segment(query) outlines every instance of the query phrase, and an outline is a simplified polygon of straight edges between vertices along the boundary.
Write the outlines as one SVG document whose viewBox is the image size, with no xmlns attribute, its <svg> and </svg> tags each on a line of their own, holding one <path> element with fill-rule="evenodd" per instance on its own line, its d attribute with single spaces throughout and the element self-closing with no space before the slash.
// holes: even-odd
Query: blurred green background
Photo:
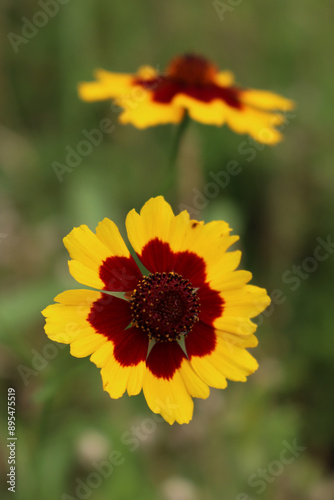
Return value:
<svg viewBox="0 0 334 500">
<path fill-rule="evenodd" d="M 130 2 L 62 0 L 50 2 L 47 23 L 41 6 L 47 2 L 1 0 L 0 93 L 0 249 L 1 283 L 0 308 L 1 336 L 0 370 L 1 374 L 1 498 L 12 498 L 4 479 L 8 471 L 6 399 L 8 386 L 16 388 L 17 418 L 17 498 L 21 500 L 90 498 L 100 500 L 115 498 L 143 500 L 332 500 L 334 496 L 334 466 L 333 387 L 334 365 L 333 319 L 333 248 L 321 249 L 323 260 L 313 259 L 320 241 L 332 241 L 334 212 L 333 125 L 334 117 L 333 68 L 329 54 L 334 13 L 330 0 L 317 5 L 310 0 L 270 2 L 152 1 Z M 259 318 L 259 345 L 253 352 L 261 367 L 245 384 L 231 382 L 225 391 L 212 390 L 209 400 L 196 400 L 192 423 L 170 426 L 152 415 L 142 396 L 113 401 L 102 389 L 99 371 L 86 359 L 71 358 L 68 347 L 47 340 L 40 311 L 62 290 L 81 287 L 69 276 L 63 238 L 75 225 L 88 224 L 92 229 L 106 216 L 118 223 L 124 236 L 124 215 L 158 193 L 168 171 L 168 158 L 175 128 L 166 125 L 142 131 L 117 123 L 117 115 L 108 102 L 87 104 L 79 101 L 76 92 L 77 81 L 90 80 L 95 67 L 131 73 L 144 63 L 163 69 L 173 56 L 193 51 L 214 60 L 221 69 L 231 69 L 243 86 L 272 90 L 297 101 L 297 107 L 284 131 L 284 141 L 273 148 L 248 143 L 249 137 L 233 134 L 227 127 L 219 128 L 190 123 L 180 152 L 177 183 L 167 198 L 177 213 L 181 204 L 197 209 L 194 187 L 202 193 L 214 174 L 225 171 L 228 160 L 237 161 L 242 171 L 226 187 L 205 196 L 198 219 L 226 219 L 241 238 L 238 246 L 243 252 L 242 267 L 253 271 L 253 283 L 275 292 L 273 306 Z M 75 148 L 84 138 L 83 130 L 92 131 L 106 118 L 111 119 L 116 128 L 59 182 L 52 165 L 65 162 L 66 147 Z M 93 463 L 102 464 L 114 452 L 115 464 L 97 476 Z M 300 447 L 287 463 L 279 461 L 287 445 Z M 27 20 L 44 26 L 26 28 Z"/>
</svg>

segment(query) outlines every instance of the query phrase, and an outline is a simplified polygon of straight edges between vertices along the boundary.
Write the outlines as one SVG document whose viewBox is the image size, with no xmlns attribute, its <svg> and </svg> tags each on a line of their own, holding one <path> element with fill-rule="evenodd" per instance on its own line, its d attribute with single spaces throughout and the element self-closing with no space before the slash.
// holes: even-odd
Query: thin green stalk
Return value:
<svg viewBox="0 0 334 500">
<path fill-rule="evenodd" d="M 185 113 L 184 117 L 178 126 L 176 131 L 174 137 L 168 163 L 168 171 L 166 176 L 164 182 L 160 188 L 159 194 L 165 195 L 169 190 L 172 186 L 176 186 L 177 180 L 177 161 L 180 149 L 181 143 L 188 125 L 190 121 L 189 114 Z"/>
</svg>

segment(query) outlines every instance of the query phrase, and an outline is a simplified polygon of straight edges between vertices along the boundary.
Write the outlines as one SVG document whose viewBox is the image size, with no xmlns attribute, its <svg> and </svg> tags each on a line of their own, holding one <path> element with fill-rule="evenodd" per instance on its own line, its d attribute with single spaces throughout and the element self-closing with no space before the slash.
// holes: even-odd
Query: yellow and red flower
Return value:
<svg viewBox="0 0 334 500">
<path fill-rule="evenodd" d="M 46 318 L 45 332 L 50 339 L 70 345 L 71 355 L 78 357 L 91 356 L 91 360 L 100 368 L 104 388 L 112 398 L 120 398 L 126 391 L 131 396 L 143 391 L 148 405 L 153 412 L 160 413 L 168 423 L 188 423 L 193 415 L 193 397 L 205 398 L 209 397 L 209 387 L 226 388 L 227 380 L 246 381 L 246 377 L 257 369 L 257 363 L 246 349 L 258 345 L 255 335 L 256 325 L 250 320 L 262 311 L 271 302 L 264 289 L 246 283 L 253 277 L 249 271 L 235 270 L 239 263 L 241 251 L 226 251 L 239 237 L 230 235 L 229 225 L 221 220 L 205 224 L 191 219 L 185 210 L 175 217 L 169 204 L 160 196 L 150 199 L 138 214 L 134 209 L 127 215 L 126 226 L 129 239 L 138 257 L 149 273 L 144 276 L 126 246 L 115 223 L 106 218 L 97 226 L 95 235 L 86 225 L 75 228 L 63 241 L 70 254 L 69 268 L 72 275 L 78 282 L 96 290 L 71 290 L 63 292 L 55 298 L 56 304 L 48 306 L 42 313 Z M 112 292 L 122 292 L 123 296 L 113 296 Z"/>
<path fill-rule="evenodd" d="M 130 123 L 139 128 L 169 123 L 179 123 L 187 111 L 192 119 L 202 123 L 220 126 L 226 123 L 233 131 L 241 134 L 247 133 L 260 143 L 275 144 L 283 138 L 277 127 L 285 123 L 284 113 L 294 107 L 294 102 L 272 92 L 243 88 L 235 84 L 233 74 L 228 71 L 219 72 L 215 65 L 202 57 L 194 55 L 185 55 L 171 60 L 165 73 L 161 74 L 149 66 L 142 67 L 135 75 L 108 72 L 99 68 L 95 73 L 96 81 L 80 83 L 78 89 L 80 98 L 86 101 L 113 99 L 123 110 L 118 120 L 124 124 Z"/>
</svg>

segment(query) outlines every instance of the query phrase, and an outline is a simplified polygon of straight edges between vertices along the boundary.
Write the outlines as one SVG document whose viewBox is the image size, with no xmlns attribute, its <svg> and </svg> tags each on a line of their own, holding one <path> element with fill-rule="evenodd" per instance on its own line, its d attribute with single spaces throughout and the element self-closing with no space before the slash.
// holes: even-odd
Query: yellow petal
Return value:
<svg viewBox="0 0 334 500">
<path fill-rule="evenodd" d="M 260 143 L 269 144 L 274 144 L 278 142 L 282 139 L 282 135 L 275 127 L 283 124 L 285 120 L 283 115 L 273 112 L 263 111 L 247 105 L 240 110 L 229 107 L 227 110 L 226 120 L 231 129 L 238 133 L 242 134 L 247 133 Z"/>
<path fill-rule="evenodd" d="M 291 110 L 295 107 L 294 101 L 285 98 L 275 93 L 268 91 L 258 90 L 252 89 L 240 90 L 240 98 L 243 103 L 256 108 L 266 110 L 279 110 L 285 112 Z"/>
<path fill-rule="evenodd" d="M 204 124 L 220 126 L 224 124 L 226 120 L 226 111 L 227 105 L 221 100 L 216 99 L 210 102 L 206 102 L 195 99 L 184 94 L 177 94 L 174 98 L 172 102 L 173 105 L 187 109 L 189 116 L 193 119 Z"/>
<path fill-rule="evenodd" d="M 142 389 L 144 376 L 146 370 L 146 366 L 145 362 L 141 362 L 136 366 L 131 366 L 129 372 L 127 387 L 127 392 L 129 396 L 135 395 L 139 394 Z"/>
<path fill-rule="evenodd" d="M 197 374 L 205 383 L 211 387 L 223 389 L 226 388 L 227 384 L 226 378 L 221 371 L 218 363 L 217 367 L 212 361 L 210 354 L 202 357 L 194 356 L 191 358 L 190 363 L 192 367 Z"/>
<path fill-rule="evenodd" d="M 129 212 L 126 219 L 126 228 L 130 242 L 136 253 L 140 255 L 144 246 L 152 239 L 157 238 L 162 241 L 168 241 L 170 228 L 174 215 L 170 206 L 161 195 L 155 198 L 152 198 L 144 204 L 139 215 L 134 209 Z"/>
<path fill-rule="evenodd" d="M 175 421 L 181 424 L 187 423 L 191 420 L 193 412 L 193 401 L 186 388 L 179 371 L 176 371 L 171 379 L 158 378 L 153 375 L 151 371 L 148 368 L 145 373 L 143 385 L 143 391 L 148 405 L 153 412 L 160 414 L 169 424 L 173 424 Z"/>
<path fill-rule="evenodd" d="M 195 397 L 205 399 L 209 396 L 210 392 L 208 385 L 199 378 L 191 367 L 190 362 L 186 359 L 184 359 L 181 366 L 179 370 L 181 376 L 187 391 L 192 397 Z"/>
<path fill-rule="evenodd" d="M 95 330 L 87 320 L 89 314 L 93 303 L 101 297 L 101 293 L 88 290 L 70 290 L 58 295 L 55 299 L 58 303 L 49 306 L 41 312 L 46 318 L 45 331 L 48 337 L 52 340 L 66 344 L 70 343 L 77 342 L 73 348 L 73 355 L 78 357 L 85 356 L 92 353 L 98 346 L 106 341 L 105 337 L 97 334 Z M 87 355 L 82 353 L 87 351 Z"/>
<path fill-rule="evenodd" d="M 223 315 L 215 320 L 213 326 L 218 330 L 229 333 L 246 337 L 254 333 L 257 329 L 257 325 L 247 318 L 240 316 L 235 316 L 235 317 L 224 315 L 224 312 Z"/>
<path fill-rule="evenodd" d="M 104 285 L 102 281 L 99 277 L 99 269 L 102 264 L 110 255 L 110 251 L 97 237 L 86 225 L 81 225 L 81 226 L 72 230 L 63 240 L 64 244 L 73 260 L 79 261 L 81 265 L 95 272 L 96 276 L 96 282 L 101 289 Z M 88 285 L 82 278 L 79 282 Z"/>
<path fill-rule="evenodd" d="M 223 316 L 233 316 L 231 317 L 240 316 L 252 318 L 256 316 L 262 312 L 270 303 L 270 299 L 265 289 L 251 285 L 247 285 L 238 289 L 233 289 L 227 290 L 220 295 L 224 297 L 224 311 Z"/>
<path fill-rule="evenodd" d="M 210 284 L 212 288 L 216 290 L 221 292 L 225 292 L 231 290 L 243 288 L 246 283 L 251 280 L 252 276 L 250 272 L 242 270 L 229 272 L 226 272 L 226 268 L 221 264 L 221 269 L 218 268 L 215 274 L 211 272 L 210 277 Z M 232 252 L 228 254 L 229 256 L 235 252 Z M 225 298 L 224 294 L 221 295 Z"/>
<path fill-rule="evenodd" d="M 175 218 L 183 221 L 183 228 L 178 230 L 175 222 L 171 231 L 170 244 L 173 251 L 185 251 L 189 250 L 195 253 L 204 260 L 206 265 L 207 280 L 209 283 L 212 279 L 216 279 L 221 275 L 227 273 L 230 269 L 229 264 L 231 261 L 239 263 L 240 258 L 239 253 L 233 252 L 226 252 L 228 248 L 236 242 L 239 238 L 238 236 L 229 234 L 231 230 L 226 222 L 222 221 L 213 221 L 206 224 L 201 224 L 196 221 L 189 220 L 185 221 L 184 215 L 180 214 Z"/>
<path fill-rule="evenodd" d="M 149 65 L 144 65 L 140 67 L 136 73 L 136 77 L 145 80 L 151 80 L 156 78 L 159 77 L 159 74 L 157 70 L 151 66 Z"/>
<path fill-rule="evenodd" d="M 231 71 L 221 71 L 223 72 L 218 72 L 216 76 L 215 77 L 215 83 L 220 86 L 225 87 L 229 87 L 233 85 L 235 80 L 234 75 Z"/>
<path fill-rule="evenodd" d="M 96 334 L 85 335 L 85 336 L 81 335 L 72 342 L 70 347 L 70 351 L 71 355 L 79 358 L 84 357 L 90 355 L 103 345 L 108 342 L 107 338 L 102 335 Z"/>
<path fill-rule="evenodd" d="M 226 341 L 239 347 L 245 348 L 249 348 L 256 347 L 258 344 L 258 339 L 253 334 L 246 336 L 241 336 L 230 333 L 224 332 L 217 330 L 216 331 L 216 335 Z"/>
<path fill-rule="evenodd" d="M 76 289 L 72 290 L 68 290 L 61 293 L 56 296 L 54 300 L 60 304 L 78 306 L 90 306 L 98 299 L 102 298 L 103 294 L 99 292 L 91 290 L 81 289 Z"/>
<path fill-rule="evenodd" d="M 129 394 L 130 395 L 136 395 L 141 391 L 143 383 L 143 379 L 145 371 L 145 362 L 143 361 L 135 366 L 122 366 L 115 358 L 109 349 L 108 353 L 105 357 L 106 364 L 102 367 L 101 372 L 104 390 L 108 392 L 111 398 L 116 399 L 120 398 L 127 389 Z M 100 351 L 99 356 L 103 353 Z M 93 359 L 92 360 L 96 359 L 96 355 Z"/>
<path fill-rule="evenodd" d="M 99 271 L 100 267 L 107 258 L 115 256 L 129 258 L 130 254 L 115 224 L 106 217 L 98 226 L 95 234 L 85 225 L 73 229 L 64 239 L 64 244 L 73 260 L 69 265 L 70 272 L 77 281 L 88 286 L 92 286 L 96 288 L 103 288 L 104 284 L 99 275 Z"/>
<path fill-rule="evenodd" d="M 131 91 L 134 85 L 134 76 L 129 74 L 116 73 L 108 72 L 99 68 L 94 74 L 96 81 L 92 82 L 83 82 L 78 85 L 78 93 L 80 98 L 85 101 L 95 101 L 104 100 L 120 96 Z"/>
<path fill-rule="evenodd" d="M 58 342 L 67 344 L 70 343 L 79 336 L 96 333 L 86 320 L 90 310 L 90 307 L 84 308 L 80 306 L 83 311 L 78 314 L 78 306 L 68 306 L 60 304 L 52 304 L 42 311 L 42 314 L 46 317 L 45 332 L 50 339 Z"/>
<path fill-rule="evenodd" d="M 215 371 L 225 378 L 236 381 L 246 381 L 246 377 L 257 369 L 258 365 L 256 361 L 246 350 L 228 342 L 217 336 L 217 343 L 215 349 L 212 353 L 201 358 L 193 357 L 191 359 L 191 364 L 203 380 L 207 382 L 208 373 L 210 373 L 211 377 L 215 378 Z M 219 378 L 217 375 L 217 383 L 212 387 L 220 387 Z"/>
<path fill-rule="evenodd" d="M 236 132 L 241 134 L 247 133 L 256 139 L 258 142 L 266 144 L 274 144 L 282 139 L 282 135 L 276 128 L 284 123 L 285 119 L 282 113 L 294 108 L 294 103 L 290 100 L 271 92 L 254 90 L 243 90 L 238 88 L 238 96 L 243 107 L 239 109 L 229 105 L 222 99 L 215 99 L 209 102 L 202 101 L 181 93 L 177 94 L 172 101 L 172 105 L 186 108 L 191 118 L 202 123 L 220 126 L 226 123 Z M 215 83 L 222 87 L 230 87 L 233 83 L 233 75 L 228 72 L 218 74 L 215 79 Z"/>
<path fill-rule="evenodd" d="M 170 206 L 162 196 L 150 199 L 138 214 L 134 209 L 129 213 L 126 220 L 126 225 L 129 239 L 136 253 L 140 256 L 145 245 L 153 239 L 157 239 L 168 244 L 172 251 L 176 252 L 189 251 L 196 254 L 205 261 L 208 281 L 215 279 L 223 280 L 220 275 L 233 271 L 240 261 L 240 252 L 224 253 L 234 242 L 238 240 L 238 236 L 229 236 L 230 229 L 227 223 L 223 221 L 215 221 L 205 224 L 201 222 L 190 220 L 189 215 L 185 210 L 175 217 Z"/>
<path fill-rule="evenodd" d="M 210 266 L 207 270 L 208 281 L 215 284 L 218 290 L 220 286 L 223 287 L 225 275 L 229 276 L 231 272 L 237 268 L 240 263 L 241 257 L 241 251 L 232 251 L 228 252 L 221 256 L 221 259 L 218 259 L 214 262 L 210 262 Z"/>
<path fill-rule="evenodd" d="M 188 250 L 193 251 L 210 263 L 219 260 L 230 246 L 240 238 L 237 236 L 230 236 L 231 229 L 225 221 L 213 221 L 206 224 L 189 219 L 189 214 L 185 212 L 181 212 L 175 219 L 171 228 L 171 233 L 169 239 L 171 247 L 174 251 L 184 251 Z"/>
<path fill-rule="evenodd" d="M 88 267 L 82 263 L 76 260 L 72 260 L 68 262 L 69 270 L 71 275 L 77 282 L 94 288 L 101 289 L 104 287 L 104 283 L 102 281 L 99 277 L 97 269 L 93 269 Z"/>
<path fill-rule="evenodd" d="M 96 229 L 96 235 L 99 240 L 109 249 L 110 253 L 109 255 L 115 255 L 120 256 L 129 257 L 130 255 L 129 251 L 115 223 L 106 217 L 102 222 L 99 223 Z"/>
<path fill-rule="evenodd" d="M 170 104 L 161 104 L 152 100 L 152 92 L 146 90 L 141 86 L 137 85 L 133 89 L 130 94 L 124 96 L 115 102 L 125 110 L 119 115 L 119 121 L 124 124 L 131 124 L 140 129 L 143 129 L 152 126 L 171 123 L 175 124 L 180 122 L 184 115 L 184 109 Z"/>
<path fill-rule="evenodd" d="M 109 342 L 99 348 L 91 355 L 90 360 L 99 368 L 101 368 L 106 365 L 109 359 L 113 356 L 113 352 L 114 348 L 112 342 Z"/>
<path fill-rule="evenodd" d="M 104 389 L 108 392 L 111 397 L 116 399 L 122 396 L 127 389 L 129 396 L 139 394 L 142 388 L 145 369 L 145 362 L 141 362 L 134 366 L 121 366 L 114 356 L 114 348 L 112 342 L 107 342 L 93 353 L 90 359 L 98 368 L 102 368 L 101 373 Z"/>
</svg>

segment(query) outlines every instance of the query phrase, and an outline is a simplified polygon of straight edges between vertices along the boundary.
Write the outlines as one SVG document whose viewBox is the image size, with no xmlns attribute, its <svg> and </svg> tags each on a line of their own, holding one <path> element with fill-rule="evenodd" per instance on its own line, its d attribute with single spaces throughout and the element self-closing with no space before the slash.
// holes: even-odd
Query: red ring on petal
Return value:
<svg viewBox="0 0 334 500">
<path fill-rule="evenodd" d="M 131 322 L 131 314 L 130 305 L 128 301 L 113 296 L 105 293 L 102 298 L 93 303 L 92 307 L 87 319 L 96 332 L 108 338 L 114 345 L 114 358 L 123 366 L 134 366 L 146 359 L 149 340 L 147 336 L 141 331 L 135 327 L 127 328 Z"/>
<path fill-rule="evenodd" d="M 144 266 L 152 273 L 159 272 L 175 272 L 191 282 L 193 287 L 199 287 L 205 283 L 206 278 L 205 261 L 195 253 L 190 251 L 173 252 L 167 242 L 163 242 L 157 238 L 154 238 L 147 243 L 143 248 L 141 254 L 139 257 Z"/>
<path fill-rule="evenodd" d="M 186 350 L 188 355 L 189 360 L 193 356 L 203 357 L 211 353 L 215 350 L 216 344 L 216 334 L 214 328 L 200 321 L 200 322 L 195 325 L 190 333 L 186 336 L 185 341 Z"/>
<path fill-rule="evenodd" d="M 136 286 L 138 282 L 142 277 L 142 275 L 137 265 L 132 256 L 128 257 L 115 256 L 111 257 L 108 257 L 99 268 L 99 276 L 105 285 L 104 290 L 116 292 L 121 292 L 132 291 Z"/>
<path fill-rule="evenodd" d="M 214 322 L 217 318 L 222 316 L 224 309 L 224 300 L 217 291 L 211 289 L 209 285 L 206 283 L 200 287 L 197 292 L 201 306 L 199 317 L 200 321 L 204 322 L 210 326 L 213 326 Z"/>
<path fill-rule="evenodd" d="M 134 327 L 129 328 L 123 332 L 123 336 L 118 338 L 114 348 L 114 355 L 115 359 L 119 362 L 121 366 L 125 367 L 138 365 L 141 362 L 146 360 L 148 350 L 149 340 L 147 336 L 142 331 L 137 328 L 133 326 Z"/>
<path fill-rule="evenodd" d="M 159 342 L 154 345 L 147 359 L 146 365 L 155 377 L 168 380 L 172 378 L 175 372 L 180 368 L 182 361 L 186 356 L 179 345 L 175 340 L 170 342 Z"/>
<path fill-rule="evenodd" d="M 123 335 L 125 330 L 131 321 L 131 312 L 129 302 L 109 294 L 103 294 L 102 297 L 93 303 L 89 314 L 87 320 L 97 333 L 103 335 L 113 342 L 116 343 L 119 336 Z"/>
<path fill-rule="evenodd" d="M 152 92 L 152 101 L 162 104 L 170 104 L 175 97 L 180 94 L 186 95 L 201 102 L 208 103 L 212 102 L 214 100 L 219 100 L 223 102 L 227 105 L 235 109 L 242 109 L 243 105 L 240 99 L 240 90 L 235 87 L 222 87 L 213 83 L 207 84 L 204 86 L 186 85 L 176 81 L 171 78 L 162 75 L 161 77 L 147 80 L 141 79 L 135 79 L 135 85 L 139 85 Z"/>
</svg>

